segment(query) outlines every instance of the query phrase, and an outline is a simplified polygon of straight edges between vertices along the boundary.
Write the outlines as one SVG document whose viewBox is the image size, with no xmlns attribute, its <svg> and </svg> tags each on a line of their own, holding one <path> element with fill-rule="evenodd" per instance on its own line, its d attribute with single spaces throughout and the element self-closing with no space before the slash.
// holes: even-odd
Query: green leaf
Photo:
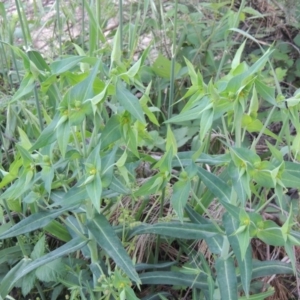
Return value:
<svg viewBox="0 0 300 300">
<path fill-rule="evenodd" d="M 153 176 L 142 185 L 134 194 L 137 197 L 141 196 L 145 196 L 156 193 L 161 187 L 163 185 L 164 181 L 163 174 L 159 173 Z"/>
<path fill-rule="evenodd" d="M 271 276 L 275 274 L 294 274 L 294 272 L 291 264 L 289 263 L 285 263 L 280 261 L 272 260 L 263 261 L 253 260 L 252 279 Z"/>
<path fill-rule="evenodd" d="M 101 179 L 99 174 L 96 174 L 91 182 L 87 183 L 85 186 L 90 199 L 91 200 L 94 207 L 97 211 L 99 214 L 100 212 L 101 199 L 102 189 L 102 184 Z"/>
<path fill-rule="evenodd" d="M 222 253 L 224 236 L 220 234 L 216 234 L 216 235 L 209 238 L 207 237 L 205 240 L 208 246 L 210 251 L 215 254 L 219 254 L 220 255 Z M 200 224 L 212 224 L 211 221 L 210 221 L 199 214 L 193 209 L 188 205 L 185 208 L 185 210 L 190 219 L 193 223 Z"/>
<path fill-rule="evenodd" d="M 246 39 L 240 46 L 236 52 L 231 64 L 231 69 L 234 70 L 240 63 L 242 53 L 246 44 Z"/>
<path fill-rule="evenodd" d="M 24 76 L 24 77 L 17 92 L 14 95 L 10 101 L 10 103 L 12 103 L 27 95 L 33 91 L 35 84 L 35 80 L 31 73 L 29 73 Z"/>
<path fill-rule="evenodd" d="M 142 108 L 137 97 L 132 94 L 129 90 L 125 88 L 123 84 L 119 81 L 117 84 L 116 89 L 116 98 L 124 108 L 126 110 L 142 123 L 144 124 L 146 123 L 143 112 Z"/>
<path fill-rule="evenodd" d="M 179 123 L 192 120 L 200 119 L 201 114 L 205 111 L 211 109 L 213 106 L 212 102 L 211 104 L 209 98 L 205 97 L 198 105 L 188 110 L 186 110 L 182 112 L 178 115 L 171 118 L 164 123 Z"/>
<path fill-rule="evenodd" d="M 226 231 L 227 237 L 238 262 L 239 269 L 240 271 L 242 284 L 245 294 L 249 297 L 250 288 L 250 284 L 252 277 L 252 250 L 249 242 L 246 250 L 243 256 L 241 251 L 240 244 L 238 238 L 234 233 L 238 230 L 239 221 L 233 218 L 226 212 L 223 216 L 223 223 Z"/>
<path fill-rule="evenodd" d="M 273 105 L 278 106 L 277 102 L 275 100 L 275 88 L 265 85 L 261 79 L 257 79 L 255 82 L 255 87 L 258 93 L 262 98 L 268 102 Z"/>
<path fill-rule="evenodd" d="M 55 220 L 54 220 L 44 227 L 45 231 L 49 233 L 53 236 L 61 241 L 66 242 L 70 241 L 71 239 L 71 237 L 68 231 L 64 225 Z"/>
<path fill-rule="evenodd" d="M 61 257 L 57 259 L 52 261 L 37 268 L 35 272 L 36 276 L 40 281 L 47 282 L 51 282 L 51 281 L 55 282 L 58 278 L 59 277 L 63 277 L 67 271 L 66 267 L 65 266 L 62 262 Z"/>
<path fill-rule="evenodd" d="M 187 223 L 170 222 L 166 223 L 157 223 L 152 225 L 148 224 L 142 224 L 136 227 L 130 231 L 130 238 L 136 235 L 152 233 L 153 234 L 158 234 L 172 237 L 182 239 L 187 239 L 196 240 L 205 239 L 213 236 L 220 233 L 213 224 L 204 224 L 206 225 L 201 224 Z"/>
<path fill-rule="evenodd" d="M 94 219 L 86 224 L 88 228 L 95 238 L 97 242 L 107 253 L 115 262 L 129 277 L 137 283 L 140 283 L 139 275 L 135 272 L 134 266 L 130 258 L 124 248 L 121 242 L 115 233 L 115 232 L 105 217 L 101 214 L 96 213 Z"/>
<path fill-rule="evenodd" d="M 152 272 L 147 272 L 140 274 L 140 278 L 143 284 L 156 285 L 170 285 L 185 286 L 193 288 L 203 289 L 208 290 L 207 277 L 205 274 L 195 275 L 187 274 L 182 272 L 168 271 L 154 271 Z"/>
<path fill-rule="evenodd" d="M 281 228 L 274 222 L 270 220 L 267 220 L 263 222 L 263 228 L 265 229 L 259 229 L 257 232 L 257 237 L 267 244 L 269 245 L 278 246 L 283 246 L 285 245 L 285 241 L 282 234 Z"/>
<path fill-rule="evenodd" d="M 118 27 L 113 40 L 113 47 L 111 53 L 111 66 L 113 66 L 114 61 L 118 66 L 121 62 L 121 57 L 122 55 L 120 47 L 120 39 L 124 37 L 121 37 L 120 34 L 120 27 Z"/>
<path fill-rule="evenodd" d="M 198 77 L 193 65 L 190 61 L 185 58 L 184 59 L 186 64 L 188 68 L 188 72 L 193 86 L 198 86 Z"/>
<path fill-rule="evenodd" d="M 119 121 L 119 116 L 115 115 L 111 117 L 110 118 L 104 128 L 101 135 L 101 150 L 106 148 L 107 147 L 111 144 L 117 141 L 122 137 L 120 119 Z"/>
<path fill-rule="evenodd" d="M 33 260 L 37 259 L 42 256 L 44 255 L 45 249 L 45 235 L 42 235 L 42 236 L 34 246 L 34 248 L 30 256 Z"/>
<path fill-rule="evenodd" d="M 213 174 L 207 171 L 202 168 L 198 168 L 198 173 L 203 182 L 212 193 L 218 198 L 220 202 L 227 210 L 231 215 L 238 219 L 239 217 L 239 209 L 234 206 L 230 204 L 231 190 L 231 188 L 223 181 L 219 178 Z"/>
<path fill-rule="evenodd" d="M 249 296 L 247 296 L 239 297 L 239 300 L 262 300 L 266 299 L 271 296 L 275 293 L 275 291 L 273 287 L 270 287 L 267 291 L 257 294 Z"/>
<path fill-rule="evenodd" d="M 83 58 L 84 59 L 86 58 L 83 56 L 72 56 L 59 60 L 55 61 L 49 65 L 52 72 L 52 74 L 60 74 L 72 69 L 73 68 L 78 65 L 78 63 L 82 62 Z"/>
<path fill-rule="evenodd" d="M 160 77 L 170 79 L 171 75 L 171 61 L 161 54 L 159 54 L 152 66 L 152 68 L 156 75 L 157 75 Z M 177 75 L 181 68 L 181 66 L 180 64 L 176 62 L 175 65 L 175 76 Z"/>
<path fill-rule="evenodd" d="M 15 278 L 19 273 L 19 271 L 23 269 L 25 266 L 29 264 L 31 260 L 29 259 L 24 258 L 11 269 L 4 277 L 1 281 L 0 288 L 0 300 L 5 299 L 8 294 L 13 287 L 16 282 Z"/>
<path fill-rule="evenodd" d="M 221 295 L 221 300 L 237 300 L 238 298 L 237 287 L 237 277 L 235 271 L 234 260 L 230 257 L 226 259 L 220 258 L 217 259 L 216 264 L 217 278 Z"/>
<path fill-rule="evenodd" d="M 56 132 L 55 132 L 57 124 L 60 118 L 59 114 L 56 114 L 53 119 L 51 123 L 45 128 L 39 136 L 37 140 L 34 144 L 29 151 L 31 151 L 36 150 L 52 143 L 56 141 Z"/>
<path fill-rule="evenodd" d="M 187 179 L 188 180 L 180 180 L 175 183 L 173 187 L 173 191 L 171 199 L 171 203 L 173 208 L 177 214 L 180 221 L 183 223 L 183 216 L 184 208 L 188 200 L 191 187 L 191 181 Z"/>
<path fill-rule="evenodd" d="M 102 184 L 104 188 L 109 186 L 111 182 L 113 177 L 114 165 L 116 153 L 118 148 L 116 147 L 114 147 L 111 151 L 101 158 L 101 178 Z"/>
<path fill-rule="evenodd" d="M 208 133 L 211 128 L 213 121 L 214 116 L 214 112 L 213 108 L 211 108 L 204 111 L 201 116 L 200 125 L 200 140 L 203 141 L 207 133 Z"/>
<path fill-rule="evenodd" d="M 56 127 L 56 136 L 59 148 L 63 157 L 64 157 L 67 150 L 67 147 L 69 143 L 70 134 L 71 130 L 70 125 L 68 121 L 64 121 L 66 122 L 61 123 L 57 129 Z"/>
<path fill-rule="evenodd" d="M 87 240 L 83 240 L 82 238 L 78 237 L 73 239 L 69 242 L 60 247 L 44 256 L 41 257 L 33 261 L 29 259 L 24 258 L 12 269 L 6 275 L 2 280 L 0 286 L 0 296 L 3 298 L 7 296 L 7 295 L 14 286 L 17 281 L 32 271 L 45 264 L 65 255 L 73 252 L 78 250 L 84 246 L 87 242 Z"/>
<path fill-rule="evenodd" d="M 54 219 L 61 215 L 64 212 L 68 209 L 73 209 L 69 207 L 70 208 L 62 208 L 57 210 L 53 210 L 48 212 L 41 212 L 33 214 L 27 217 L 18 223 L 2 234 L 0 235 L 0 239 L 3 239 L 16 236 L 33 231 L 37 229 L 45 227 L 48 224 Z M 77 205 L 73 207 L 73 208 L 77 207 Z"/>
</svg>

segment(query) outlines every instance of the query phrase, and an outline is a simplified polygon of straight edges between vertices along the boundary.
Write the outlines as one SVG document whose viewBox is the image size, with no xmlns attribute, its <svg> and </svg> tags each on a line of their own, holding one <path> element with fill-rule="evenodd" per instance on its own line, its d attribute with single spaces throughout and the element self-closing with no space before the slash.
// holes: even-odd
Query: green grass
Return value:
<svg viewBox="0 0 300 300">
<path fill-rule="evenodd" d="M 8 12 L 8 3 L 0 3 L 0 12 L 5 23 L 0 32 L 1 89 L 0 226 L 0 299 L 38 299 L 135 299 L 287 299 L 298 294 L 292 287 L 298 281 L 296 248 L 299 244 L 299 209 L 294 191 L 299 191 L 300 155 L 299 92 L 297 88 L 297 65 L 293 47 L 283 40 L 272 46 L 244 28 L 244 19 L 256 26 L 264 17 L 242 0 L 238 8 L 231 3 L 220 1 L 184 4 L 180 2 L 142 1 L 125 4 L 82 0 L 67 4 L 58 0 L 52 7 L 46 7 L 38 0 L 28 16 L 24 3 L 16 0 L 18 18 Z M 35 48 L 35 33 L 44 31 L 50 34 L 47 48 Z M 287 279 L 284 296 L 280 286 L 266 280 L 273 276 Z M 117 17 L 118 25 L 106 29 L 112 17 Z M 73 35 L 70 27 L 79 28 L 79 35 Z M 42 19 L 43 9 L 49 13 L 49 19 Z M 288 263 L 281 261 L 284 255 L 289 259 Z M 296 35 L 292 37 L 297 47 L 298 40 Z"/>
</svg>

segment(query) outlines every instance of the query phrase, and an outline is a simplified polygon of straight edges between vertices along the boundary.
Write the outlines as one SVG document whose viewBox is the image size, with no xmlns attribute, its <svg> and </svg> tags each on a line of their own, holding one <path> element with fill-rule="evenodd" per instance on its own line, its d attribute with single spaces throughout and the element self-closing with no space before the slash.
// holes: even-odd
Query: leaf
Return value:
<svg viewBox="0 0 300 300">
<path fill-rule="evenodd" d="M 44 227 L 51 222 L 51 221 L 59 216 L 68 209 L 71 209 L 69 208 L 61 208 L 61 209 L 49 211 L 50 212 L 41 212 L 33 214 L 27 217 L 18 223 L 2 234 L 0 235 L 0 239 L 3 239 L 16 236 L 39 229 Z M 77 205 L 73 207 L 73 208 L 77 207 Z"/>
<path fill-rule="evenodd" d="M 51 281 L 55 282 L 58 278 L 59 277 L 64 277 L 65 273 L 67 273 L 67 270 L 62 262 L 61 257 L 57 259 L 52 261 L 37 268 L 35 272 L 36 275 L 39 280 L 45 282 L 51 282 Z"/>
<path fill-rule="evenodd" d="M 32 255 L 30 255 L 33 260 L 38 258 L 42 256 L 43 254 L 44 256 L 45 248 L 45 235 L 42 235 L 42 236 L 34 246 L 34 248 L 31 254 Z"/>
<path fill-rule="evenodd" d="M 188 110 L 186 110 L 182 112 L 178 115 L 171 118 L 164 123 L 179 123 L 193 120 L 200 119 L 201 114 L 205 111 L 211 109 L 213 106 L 213 104 L 211 103 L 209 98 L 204 98 L 198 105 Z"/>
<path fill-rule="evenodd" d="M 215 254 L 220 254 L 222 253 L 224 237 L 220 234 L 216 234 L 216 235 L 209 238 L 207 237 L 205 240 L 208 246 L 210 251 Z M 213 224 L 209 220 L 205 218 L 201 215 L 196 212 L 191 206 L 187 205 L 186 204 L 185 210 L 188 215 L 190 219 L 193 223 L 202 224 Z"/>
<path fill-rule="evenodd" d="M 246 39 L 240 46 L 236 52 L 231 64 L 231 69 L 233 70 L 240 64 L 241 56 L 246 44 Z"/>
<path fill-rule="evenodd" d="M 146 124 L 146 123 L 141 105 L 139 102 L 138 98 L 134 95 L 127 89 L 125 88 L 123 84 L 119 81 L 117 84 L 116 89 L 116 98 L 124 108 L 126 110 L 132 115 L 139 121 L 144 124 Z"/>
<path fill-rule="evenodd" d="M 99 174 L 96 174 L 91 182 L 90 182 L 85 185 L 87 192 L 92 203 L 94 208 L 96 209 L 99 214 L 100 212 L 101 197 L 102 191 L 102 184 L 101 179 Z"/>
<path fill-rule="evenodd" d="M 31 73 L 27 73 L 24 77 L 21 83 L 19 88 L 10 101 L 10 103 L 12 103 L 27 95 L 33 91 L 35 84 L 35 80 Z"/>
<path fill-rule="evenodd" d="M 152 233 L 153 234 L 158 234 L 172 237 L 182 239 L 186 239 L 197 240 L 204 239 L 208 237 L 211 237 L 219 233 L 220 233 L 213 224 L 207 224 L 203 225 L 201 224 L 187 223 L 170 222 L 166 223 L 157 223 L 152 225 L 148 224 L 142 224 L 136 227 L 130 231 L 130 238 L 136 235 Z"/>
<path fill-rule="evenodd" d="M 198 168 L 198 174 L 199 176 L 210 191 L 218 198 L 220 202 L 227 210 L 231 215 L 238 219 L 239 217 L 239 210 L 234 206 L 230 204 L 231 190 L 231 188 L 223 181 L 219 178 L 213 174 L 207 171 L 202 168 Z"/>
<path fill-rule="evenodd" d="M 166 151 L 172 150 L 172 154 L 174 157 L 177 153 L 177 144 L 176 139 L 173 132 L 172 131 L 170 125 L 167 126 L 167 130 L 166 147 Z"/>
<path fill-rule="evenodd" d="M 175 183 L 173 187 L 173 191 L 171 199 L 171 203 L 173 208 L 177 214 L 180 221 L 183 223 L 183 216 L 184 208 L 188 200 L 191 187 L 191 181 L 187 179 L 188 180 L 180 180 Z"/>
<path fill-rule="evenodd" d="M 140 283 L 139 275 L 136 272 L 133 264 L 130 258 L 124 248 L 121 242 L 115 233 L 109 222 L 107 220 L 102 214 L 95 213 L 95 216 L 93 220 L 88 222 L 87 225 L 88 228 L 95 238 L 97 242 L 107 253 L 124 272 L 133 280 L 137 283 Z"/>
<path fill-rule="evenodd" d="M 233 235 L 238 229 L 238 220 L 233 218 L 226 212 L 223 216 L 223 224 L 224 224 L 227 236 L 233 251 L 236 257 L 240 271 L 242 284 L 245 294 L 249 297 L 250 288 L 250 284 L 252 277 L 252 252 L 249 240 L 248 246 L 243 256 L 242 253 L 237 235 Z"/>
<path fill-rule="evenodd" d="M 208 290 L 207 277 L 205 274 L 195 275 L 187 274 L 182 272 L 168 271 L 154 271 L 152 272 L 147 272 L 140 274 L 140 277 L 142 284 L 157 285 L 172 285 L 185 286 L 193 288 L 203 289 Z"/>
<path fill-rule="evenodd" d="M 257 237 L 267 244 L 269 245 L 278 246 L 283 246 L 285 245 L 285 241 L 282 234 L 281 228 L 274 222 L 270 220 L 267 220 L 263 222 L 263 229 L 258 230 L 257 233 Z"/>
<path fill-rule="evenodd" d="M 203 141 L 207 133 L 208 133 L 211 128 L 213 121 L 214 116 L 214 112 L 213 108 L 211 108 L 204 111 L 201 116 L 200 125 L 200 140 Z"/>
<path fill-rule="evenodd" d="M 72 69 L 73 68 L 85 58 L 84 56 L 72 56 L 59 60 L 55 61 L 49 65 L 52 72 L 52 74 L 60 74 Z"/>
<path fill-rule="evenodd" d="M 111 51 L 111 66 L 113 66 L 114 61 L 118 66 L 121 62 L 122 50 L 120 47 L 121 38 L 124 38 L 120 36 L 120 27 L 118 27 L 113 40 L 113 47 Z"/>
<path fill-rule="evenodd" d="M 184 58 L 186 64 L 188 68 L 188 72 L 192 83 L 192 86 L 194 86 L 198 87 L 198 77 L 193 65 L 188 59 Z"/>
<path fill-rule="evenodd" d="M 19 271 L 29 264 L 31 260 L 25 258 L 20 261 L 2 278 L 0 286 L 0 300 L 5 299 L 8 294 L 13 287 L 17 280 L 14 280 L 19 273 Z"/>
<path fill-rule="evenodd" d="M 257 260 L 253 260 L 252 279 L 254 279 L 262 277 L 266 277 L 271 276 L 275 274 L 294 274 L 294 272 L 291 264 L 290 263 L 286 263 L 279 261 L 273 260 L 261 261 Z"/>
<path fill-rule="evenodd" d="M 56 134 L 55 130 L 60 117 L 59 114 L 56 114 L 53 119 L 51 123 L 45 128 L 39 136 L 37 140 L 34 144 L 29 151 L 32 151 L 43 147 L 52 143 L 56 141 Z"/>
<path fill-rule="evenodd" d="M 170 79 L 171 75 L 171 61 L 161 54 L 159 54 L 152 66 L 152 71 L 153 69 L 154 73 L 160 77 Z M 175 76 L 177 75 L 181 68 L 181 66 L 180 64 L 176 62 L 175 65 Z"/>
<path fill-rule="evenodd" d="M 111 144 L 117 141 L 122 137 L 120 119 L 119 121 L 119 116 L 115 115 L 111 117 L 110 117 L 101 134 L 100 141 L 101 139 L 101 150 L 106 148 L 107 147 Z"/>
<path fill-rule="evenodd" d="M 0 286 L 0 296 L 3 298 L 7 296 L 7 295 L 14 286 L 17 281 L 32 271 L 45 264 L 65 255 L 73 252 L 78 250 L 84 246 L 87 242 L 87 240 L 83 240 L 82 238 L 78 237 L 74 239 L 60 247 L 44 256 L 41 257 L 36 260 L 32 261 L 28 259 L 24 258 L 12 269 L 6 275 L 2 280 Z"/>
<path fill-rule="evenodd" d="M 274 100 L 275 98 L 275 88 L 273 87 L 268 86 L 265 84 L 264 84 L 262 80 L 258 79 L 255 82 L 255 87 L 258 93 L 262 98 L 268 102 L 273 105 L 278 106 L 278 103 Z"/>
<path fill-rule="evenodd" d="M 217 278 L 221 295 L 221 300 L 237 300 L 238 298 L 237 287 L 237 278 L 235 272 L 234 260 L 230 257 L 226 259 L 220 258 L 217 259 L 216 264 Z"/>
<path fill-rule="evenodd" d="M 69 143 L 70 134 L 71 130 L 70 125 L 68 121 L 64 121 L 66 122 L 61 123 L 57 129 L 56 127 L 56 135 L 57 141 L 62 157 L 65 157 L 65 154 L 67 150 L 67 147 Z"/>
<path fill-rule="evenodd" d="M 266 299 L 271 296 L 275 293 L 275 291 L 273 287 L 270 287 L 267 291 L 257 294 L 249 296 L 239 297 L 239 300 L 262 300 Z"/>
<path fill-rule="evenodd" d="M 49 233 L 53 236 L 61 241 L 66 242 L 70 241 L 71 237 L 68 231 L 64 225 L 55 220 L 54 220 L 44 227 L 45 231 Z"/>
</svg>

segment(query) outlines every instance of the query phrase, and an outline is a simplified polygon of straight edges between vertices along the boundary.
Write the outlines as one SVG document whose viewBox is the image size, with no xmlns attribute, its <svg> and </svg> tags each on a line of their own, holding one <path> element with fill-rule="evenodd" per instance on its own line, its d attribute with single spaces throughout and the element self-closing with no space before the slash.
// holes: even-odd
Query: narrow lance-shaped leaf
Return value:
<svg viewBox="0 0 300 300">
<path fill-rule="evenodd" d="M 116 89 L 116 97 L 117 99 L 124 108 L 126 110 L 133 116 L 142 123 L 144 124 L 146 123 L 143 112 L 142 108 L 137 97 L 132 94 L 129 90 L 125 88 L 123 84 L 119 81 L 117 84 Z"/>
<path fill-rule="evenodd" d="M 189 195 L 191 187 L 191 183 L 189 179 L 185 179 L 187 180 L 180 180 L 175 183 L 173 187 L 173 191 L 171 199 L 171 202 L 172 206 L 177 214 L 180 221 L 183 222 L 183 216 L 184 208 L 187 202 Z"/>
<path fill-rule="evenodd" d="M 219 285 L 219 286 L 221 293 L 221 300 L 237 300 L 238 298 L 237 287 L 237 278 L 235 272 L 234 260 L 230 257 L 226 259 L 220 258 L 218 258 L 216 262 L 217 278 Z"/>
<path fill-rule="evenodd" d="M 126 274 L 133 280 L 138 283 L 140 283 L 139 277 L 135 270 L 134 266 L 131 259 L 125 250 L 121 242 L 115 233 L 113 229 L 110 224 L 105 217 L 101 214 L 96 213 L 94 219 L 87 223 L 88 228 L 95 238 L 97 242 L 107 253 L 115 262 L 119 267 L 123 269 Z"/>
<path fill-rule="evenodd" d="M 153 272 L 146 272 L 140 275 L 140 277 L 142 284 L 159 285 L 173 285 L 186 286 L 194 288 L 203 289 L 208 290 L 207 277 L 204 273 L 197 275 L 186 274 L 181 272 L 169 271 L 155 271 Z"/>
<path fill-rule="evenodd" d="M 102 184 L 101 179 L 99 174 L 96 174 L 93 180 L 87 184 L 85 186 L 90 199 L 94 207 L 97 211 L 99 214 L 100 212 L 100 206 L 102 190 Z"/>
<path fill-rule="evenodd" d="M 24 258 L 17 266 L 17 268 L 13 268 L 2 280 L 0 286 L 0 295 L 2 298 L 6 297 L 17 281 L 32 271 L 52 261 L 65 255 L 76 251 L 83 247 L 87 242 L 87 240 L 83 240 L 82 238 L 78 237 L 73 239 L 69 242 L 60 247 L 44 256 L 41 257 L 33 261 Z"/>
<path fill-rule="evenodd" d="M 241 279 L 243 287 L 244 290 L 246 295 L 249 295 L 250 288 L 250 284 L 252 277 L 252 254 L 251 247 L 248 247 L 243 258 L 242 258 L 240 246 L 237 236 L 234 233 L 237 231 L 238 227 L 238 220 L 235 219 L 230 216 L 228 212 L 223 215 L 223 223 L 225 227 L 227 236 L 228 239 L 232 248 L 237 259 L 241 275 Z"/>
<path fill-rule="evenodd" d="M 68 209 L 72 209 L 72 207 L 70 208 L 64 208 L 57 210 L 53 210 L 49 212 L 42 212 L 33 214 L 28 217 L 27 217 L 18 223 L 2 234 L 0 235 L 0 239 L 3 239 L 16 236 L 33 231 L 37 229 L 45 227 L 48 224 L 54 219 L 59 216 L 65 211 Z M 73 207 L 73 208 L 77 207 L 77 205 Z"/>
<path fill-rule="evenodd" d="M 155 234 L 159 234 L 176 238 L 183 239 L 190 239 L 197 240 L 213 236 L 220 233 L 216 227 L 212 224 L 208 224 L 202 225 L 203 224 L 185 223 L 170 222 L 166 223 L 158 223 L 153 225 L 147 224 L 143 224 L 136 227 L 130 232 L 130 237 L 137 235 L 149 233 Z"/>
<path fill-rule="evenodd" d="M 231 215 L 238 219 L 239 217 L 239 209 L 236 207 L 230 204 L 230 202 L 231 188 L 223 181 L 219 178 L 213 174 L 207 171 L 202 168 L 198 168 L 198 172 L 199 176 L 210 191 L 218 198 L 221 203 L 227 210 Z"/>
</svg>

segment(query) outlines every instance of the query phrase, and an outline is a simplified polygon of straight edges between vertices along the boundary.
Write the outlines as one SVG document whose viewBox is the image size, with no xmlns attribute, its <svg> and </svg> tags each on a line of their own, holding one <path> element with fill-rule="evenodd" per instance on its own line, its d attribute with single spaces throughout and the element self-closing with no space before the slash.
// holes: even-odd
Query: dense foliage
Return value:
<svg viewBox="0 0 300 300">
<path fill-rule="evenodd" d="M 63 299 L 214 299 L 285 299 L 297 295 L 299 247 L 300 129 L 299 111 L 300 107 L 299 60 L 300 34 L 294 34 L 293 28 L 300 28 L 296 19 L 290 25 L 291 40 L 263 41 L 244 26 L 268 20 L 268 13 L 258 11 L 252 3 L 205 2 L 184 4 L 155 1 L 141 1 L 104 7 L 103 3 L 84 0 L 78 4 L 81 10 L 81 34 L 70 42 L 66 37 L 65 26 L 76 22 L 75 8 L 57 1 L 50 9 L 56 12 L 47 23 L 55 22 L 56 38 L 49 42 L 51 54 L 33 48 L 31 30 L 43 26 L 36 20 L 43 3 L 36 3 L 34 22 L 29 22 L 20 1 L 16 1 L 17 18 L 7 12 L 7 2 L 0 3 L 2 26 L 0 40 L 1 80 L 0 235 L 0 299 Z M 119 10 L 119 25 L 106 30 L 106 23 Z M 276 278 L 288 274 L 285 286 L 273 284 Z M 19 44 L 14 40 L 17 32 L 22 33 Z"/>
</svg>

